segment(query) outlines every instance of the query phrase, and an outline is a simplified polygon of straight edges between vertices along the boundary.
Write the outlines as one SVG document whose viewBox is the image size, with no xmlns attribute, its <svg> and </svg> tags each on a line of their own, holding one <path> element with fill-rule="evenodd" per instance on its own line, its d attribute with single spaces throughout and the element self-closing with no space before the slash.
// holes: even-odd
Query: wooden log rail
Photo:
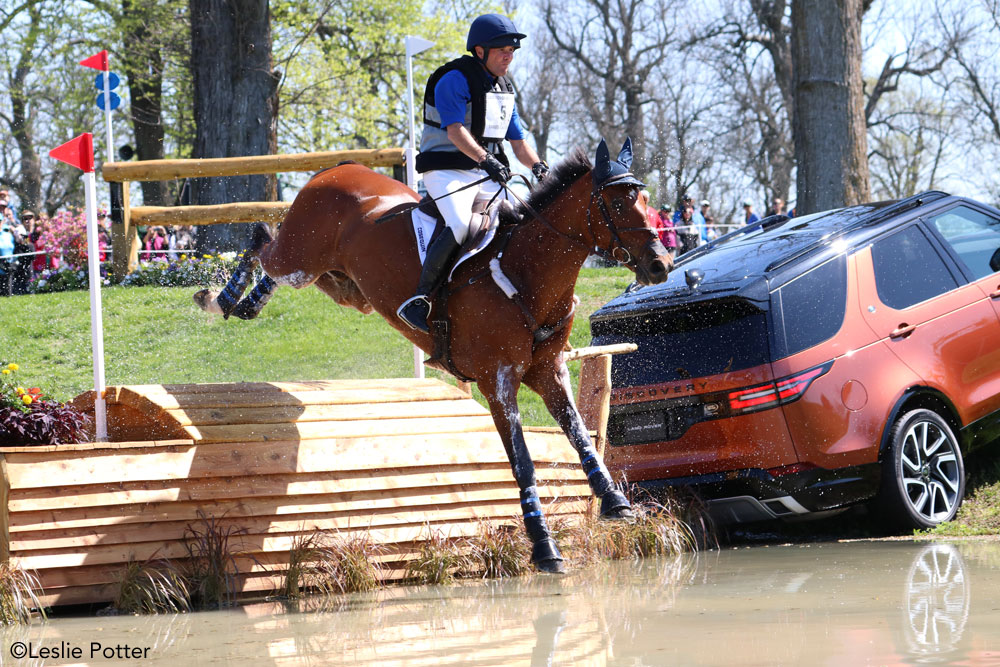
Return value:
<svg viewBox="0 0 1000 667">
<path fill-rule="evenodd" d="M 105 163 L 102 168 L 102 176 L 106 182 L 112 183 L 111 206 L 114 273 L 120 279 L 137 267 L 139 243 L 136 227 L 140 225 L 203 225 L 251 222 L 279 223 L 291 205 L 287 202 L 244 202 L 207 206 L 187 206 L 163 207 L 130 205 L 129 184 L 133 181 L 160 181 L 186 178 L 238 176 L 317 171 L 351 160 L 370 167 L 402 166 L 403 162 L 403 148 L 350 150 L 277 155 L 196 159 L 152 160 L 135 162 Z"/>
</svg>

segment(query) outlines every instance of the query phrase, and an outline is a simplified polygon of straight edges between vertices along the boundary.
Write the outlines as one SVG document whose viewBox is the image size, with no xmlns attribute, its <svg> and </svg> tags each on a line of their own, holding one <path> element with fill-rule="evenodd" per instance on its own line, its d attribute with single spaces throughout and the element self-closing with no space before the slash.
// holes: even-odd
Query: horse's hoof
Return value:
<svg viewBox="0 0 1000 667">
<path fill-rule="evenodd" d="M 545 538 L 533 544 L 531 560 L 540 571 L 548 573 L 559 574 L 565 573 L 565 569 L 562 556 L 554 540 L 550 538 Z"/>
<path fill-rule="evenodd" d="M 224 315 L 216 300 L 218 294 L 208 289 L 204 289 L 197 292 L 193 295 L 193 300 L 202 310 L 211 314 Z"/>
<path fill-rule="evenodd" d="M 634 512 L 630 507 L 619 507 L 621 508 L 616 508 L 606 513 L 602 513 L 599 518 L 603 521 L 622 521 L 630 523 L 634 523 L 636 519 Z"/>
<path fill-rule="evenodd" d="M 616 489 L 612 489 L 601 496 L 600 518 L 603 520 L 611 520 L 634 521 L 635 517 L 630 504 L 625 495 Z"/>
<path fill-rule="evenodd" d="M 539 572 L 549 574 L 565 574 L 566 570 L 563 559 L 550 559 L 545 561 L 539 562 L 535 564 Z"/>
</svg>

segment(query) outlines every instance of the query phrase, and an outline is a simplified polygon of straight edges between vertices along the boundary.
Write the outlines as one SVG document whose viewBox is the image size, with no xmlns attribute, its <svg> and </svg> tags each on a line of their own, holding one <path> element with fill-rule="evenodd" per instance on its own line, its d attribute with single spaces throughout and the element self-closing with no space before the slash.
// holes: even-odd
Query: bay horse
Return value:
<svg viewBox="0 0 1000 667">
<path fill-rule="evenodd" d="M 567 345 L 575 306 L 574 287 L 584 260 L 593 253 L 616 259 L 634 271 L 640 284 L 663 282 L 673 262 L 647 221 L 642 185 L 629 171 L 632 157 L 629 139 L 615 161 L 602 140 L 594 167 L 579 148 L 553 170 L 515 211 L 506 205 L 497 237 L 506 236 L 506 245 L 496 242 L 458 267 L 449 285 L 450 371 L 476 382 L 487 401 L 519 487 L 525 527 L 532 543 L 532 562 L 543 572 L 564 572 L 562 557 L 545 522 L 536 488 L 534 465 L 525 442 L 517 400 L 521 383 L 537 392 L 578 453 L 603 518 L 632 520 L 630 502 L 615 486 L 593 444 L 575 404 L 563 352 Z M 204 310 L 248 319 L 257 315 L 277 283 L 299 288 L 314 285 L 338 303 L 366 313 L 377 312 L 406 338 L 428 353 L 435 347 L 432 335 L 413 329 L 396 317 L 396 307 L 413 294 L 421 269 L 409 213 L 419 197 L 405 185 L 357 164 L 345 164 L 317 173 L 298 194 L 273 241 L 265 224 L 256 227 L 252 243 L 226 288 L 220 293 L 201 290 L 194 299 Z M 266 274 L 249 295 L 240 300 L 258 260 Z M 505 294 L 503 282 L 518 292 L 511 298 Z"/>
</svg>

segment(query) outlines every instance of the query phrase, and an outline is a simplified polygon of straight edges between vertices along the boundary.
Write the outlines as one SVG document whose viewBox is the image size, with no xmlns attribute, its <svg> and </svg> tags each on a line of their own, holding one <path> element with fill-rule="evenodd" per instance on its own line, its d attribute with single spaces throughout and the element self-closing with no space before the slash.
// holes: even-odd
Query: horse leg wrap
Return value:
<svg viewBox="0 0 1000 667">
<path fill-rule="evenodd" d="M 523 517 L 527 533 L 533 544 L 531 560 L 540 569 L 547 572 L 559 573 L 565 571 L 562 563 L 563 559 L 550 533 L 541 510 L 541 506 L 535 485 L 521 490 L 521 501 Z"/>
<path fill-rule="evenodd" d="M 248 296 L 240 301 L 231 313 L 241 319 L 247 320 L 255 318 L 260 312 L 273 294 L 277 284 L 270 277 L 265 275 L 257 284 Z"/>
<path fill-rule="evenodd" d="M 226 285 L 216 298 L 216 302 L 222 311 L 224 318 L 228 319 L 239 302 L 251 279 L 257 261 L 256 257 L 244 257 L 239 263 L 235 271 Z"/>
<path fill-rule="evenodd" d="M 602 497 L 609 491 L 614 489 L 614 485 L 606 468 L 593 450 L 581 453 L 581 465 L 595 496 Z"/>
</svg>

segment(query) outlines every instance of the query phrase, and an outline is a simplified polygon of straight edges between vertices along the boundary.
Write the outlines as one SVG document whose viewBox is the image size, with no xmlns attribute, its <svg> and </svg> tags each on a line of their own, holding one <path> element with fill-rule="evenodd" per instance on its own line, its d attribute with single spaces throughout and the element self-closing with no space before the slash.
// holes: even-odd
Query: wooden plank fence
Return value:
<svg viewBox="0 0 1000 667">
<path fill-rule="evenodd" d="M 109 443 L 0 448 L 0 555 L 37 572 L 48 606 L 113 600 L 118 574 L 129 560 L 186 558 L 185 534 L 205 516 L 240 532 L 239 585 L 242 593 L 273 590 L 287 568 L 289 551 L 297 537 L 320 531 L 349 535 L 364 533 L 383 548 L 387 577 L 397 578 L 432 530 L 450 538 L 476 534 L 480 521 L 520 522 L 518 492 L 501 442 L 487 411 L 461 390 L 434 379 L 116 386 L 107 391 Z M 581 517 L 591 509 L 590 491 L 575 452 L 558 429 L 527 429 L 528 445 L 536 462 L 540 496 L 550 516 Z M 599 415 L 602 392 L 583 388 L 583 413 Z M 77 398 L 78 406 L 92 409 L 93 394 Z"/>
<path fill-rule="evenodd" d="M 265 222 L 276 224 L 283 220 L 290 202 L 241 202 L 215 205 L 162 207 L 152 206 L 131 206 L 130 183 L 136 181 L 161 181 L 185 178 L 238 176 L 317 171 L 351 160 L 372 167 L 397 167 L 403 165 L 403 148 L 332 151 L 291 154 L 218 158 L 153 160 L 104 164 L 101 171 L 105 181 L 112 184 L 111 193 L 112 244 L 115 275 L 120 278 L 137 268 L 139 242 L 135 227 L 142 225 L 206 225 L 230 223 Z"/>
</svg>

